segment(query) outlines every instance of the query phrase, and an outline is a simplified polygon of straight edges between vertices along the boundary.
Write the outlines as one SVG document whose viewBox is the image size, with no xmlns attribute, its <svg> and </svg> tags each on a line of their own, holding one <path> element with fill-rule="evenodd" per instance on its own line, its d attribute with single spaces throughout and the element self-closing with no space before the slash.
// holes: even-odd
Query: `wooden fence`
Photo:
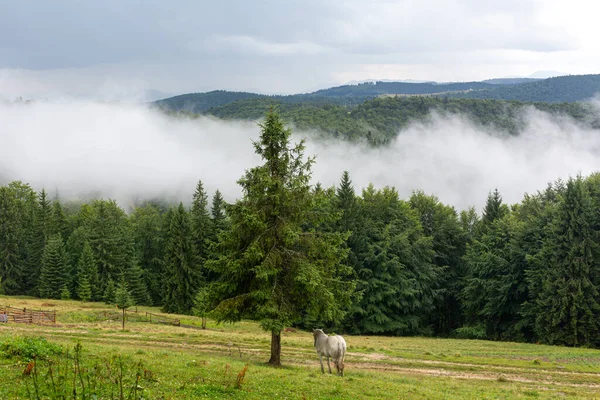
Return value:
<svg viewBox="0 0 600 400">
<path fill-rule="evenodd" d="M 0 321 L 6 319 L 6 322 L 25 323 L 33 324 L 56 323 L 56 310 L 33 310 L 25 308 L 19 308 L 8 306 L 2 306 L 0 309 L 0 315 L 4 315 L 7 317 L 0 317 Z"/>
<path fill-rule="evenodd" d="M 142 311 L 138 311 L 136 306 L 135 310 L 134 308 L 127 309 L 125 313 L 127 320 L 130 320 L 138 322 L 146 322 L 170 325 L 181 326 L 180 320 L 178 319 L 172 318 L 157 314 Z M 104 312 L 98 314 L 98 320 L 110 320 L 114 321 L 121 320 L 123 316 L 122 312 L 108 312 L 104 311 Z"/>
</svg>

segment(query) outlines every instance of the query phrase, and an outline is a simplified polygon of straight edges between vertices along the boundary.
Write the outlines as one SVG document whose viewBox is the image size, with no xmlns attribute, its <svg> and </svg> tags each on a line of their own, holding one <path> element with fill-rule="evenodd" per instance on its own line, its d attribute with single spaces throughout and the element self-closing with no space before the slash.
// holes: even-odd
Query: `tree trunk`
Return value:
<svg viewBox="0 0 600 400">
<path fill-rule="evenodd" d="M 268 363 L 274 366 L 281 366 L 281 331 L 272 331 L 271 348 L 271 357 Z"/>
<path fill-rule="evenodd" d="M 204 315 L 202 318 L 202 329 L 206 329 L 206 318 Z"/>
</svg>

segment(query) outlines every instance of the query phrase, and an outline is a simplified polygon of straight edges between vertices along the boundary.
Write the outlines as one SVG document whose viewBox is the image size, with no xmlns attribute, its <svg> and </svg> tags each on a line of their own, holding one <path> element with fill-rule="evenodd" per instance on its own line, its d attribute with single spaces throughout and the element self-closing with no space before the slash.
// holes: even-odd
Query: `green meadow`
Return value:
<svg viewBox="0 0 600 400">
<path fill-rule="evenodd" d="M 310 332 L 288 329 L 282 335 L 282 367 L 276 368 L 266 365 L 270 352 L 270 334 L 261 330 L 255 322 L 217 325 L 209 319 L 206 330 L 200 329 L 200 320 L 196 317 L 167 315 L 181 319 L 181 326 L 151 323 L 145 319 L 145 311 L 161 314 L 157 308 L 141 307 L 128 313 L 125 330 L 121 330 L 120 311 L 105 304 L 0 296 L 0 304 L 32 309 L 56 309 L 57 324 L 38 325 L 7 323 L 0 324 L 0 399 L 7 399 L 122 399 L 185 399 L 204 398 L 227 399 L 439 399 L 600 398 L 600 350 L 519 343 L 413 337 L 345 336 L 348 346 L 344 378 L 321 373 Z"/>
</svg>

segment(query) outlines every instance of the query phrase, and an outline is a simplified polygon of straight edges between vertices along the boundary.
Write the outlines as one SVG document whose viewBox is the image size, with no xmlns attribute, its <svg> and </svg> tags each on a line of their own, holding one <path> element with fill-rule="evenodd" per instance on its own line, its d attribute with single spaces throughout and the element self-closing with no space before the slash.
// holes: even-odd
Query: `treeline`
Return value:
<svg viewBox="0 0 600 400">
<path fill-rule="evenodd" d="M 600 174 L 559 181 L 513 205 L 504 204 L 498 190 L 490 193 L 480 216 L 474 209 L 459 211 L 422 192 L 416 192 L 407 200 L 400 199 L 395 188 L 370 186 L 356 194 L 348 173 L 344 173 L 337 187 L 313 186 L 307 196 L 317 196 L 319 201 L 309 201 L 316 214 L 337 217 L 305 221 L 301 229 L 314 235 L 337 232 L 345 238 L 343 264 L 352 268 L 347 280 L 356 288 L 342 318 L 328 325 L 337 331 L 364 334 L 449 336 L 593 346 L 600 344 Z M 99 200 L 78 204 L 49 198 L 44 190 L 38 193 L 19 181 L 0 187 L 0 289 L 4 294 L 114 302 L 116 287 L 127 287 L 137 304 L 160 305 L 167 312 L 190 314 L 211 311 L 209 287 L 222 279 L 215 265 L 223 258 L 222 243 L 244 243 L 243 231 L 252 227 L 245 206 L 236 208 L 233 220 L 218 190 L 210 201 L 200 181 L 189 207 L 153 203 L 139 204 L 129 215 L 112 200 Z M 304 317 L 296 325 L 312 327 L 324 322 Z"/>
</svg>

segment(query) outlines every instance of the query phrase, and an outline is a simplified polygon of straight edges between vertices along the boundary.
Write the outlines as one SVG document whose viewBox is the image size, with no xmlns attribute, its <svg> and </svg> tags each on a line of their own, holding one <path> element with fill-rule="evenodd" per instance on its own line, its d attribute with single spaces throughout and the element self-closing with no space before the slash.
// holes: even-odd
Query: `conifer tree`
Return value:
<svg viewBox="0 0 600 400">
<path fill-rule="evenodd" d="M 86 227 L 90 234 L 89 240 L 94 256 L 98 270 L 100 292 L 104 291 L 109 280 L 113 280 L 118 279 L 119 275 L 127 270 L 133 260 L 134 254 L 134 249 L 131 235 L 127 223 L 126 215 L 122 209 L 114 201 L 97 200 L 92 203 L 90 215 L 86 220 Z"/>
<path fill-rule="evenodd" d="M 124 272 L 126 281 L 130 292 L 134 301 L 138 305 L 151 305 L 152 301 L 150 297 L 144 276 L 144 272 L 137 263 L 132 263 Z"/>
<path fill-rule="evenodd" d="M 331 214 L 314 213 L 316 199 L 309 184 L 313 159 L 304 160 L 304 142 L 290 146 L 291 131 L 285 128 L 276 112 L 269 112 L 263 125 L 259 141 L 254 143 L 255 151 L 264 160 L 264 164 L 248 170 L 238 182 L 243 190 L 243 198 L 227 208 L 232 230 L 229 235 L 219 235 L 218 257 L 205 262 L 220 278 L 212 285 L 212 293 L 219 302 L 214 312 L 217 320 L 235 322 L 246 316 L 257 319 L 263 329 L 271 333 L 271 365 L 281 364 L 281 332 L 284 327 L 298 321 L 305 315 L 317 316 L 326 321 L 340 321 L 355 286 L 342 280 L 352 270 L 340 264 L 347 254 L 342 247 L 344 234 L 302 230 L 305 225 L 319 226 L 319 219 L 333 218 Z"/>
<path fill-rule="evenodd" d="M 125 330 L 126 309 L 134 305 L 135 302 L 128 288 L 124 275 L 121 275 L 118 286 L 116 287 L 114 297 L 114 303 L 118 308 L 122 310 L 122 329 Z"/>
<path fill-rule="evenodd" d="M 109 279 L 106 285 L 103 295 L 103 299 L 106 304 L 114 304 L 115 300 L 116 288 L 114 281 L 111 279 Z"/>
<path fill-rule="evenodd" d="M 193 301 L 201 281 L 200 269 L 197 260 L 196 251 L 192 237 L 192 231 L 189 216 L 181 202 L 173 213 L 169 230 L 169 236 L 166 243 L 165 264 L 163 311 L 171 313 L 188 314 L 192 313 Z"/>
<path fill-rule="evenodd" d="M 517 215 L 507 214 L 502 217 L 493 221 L 481 236 L 470 244 L 464 257 L 465 263 L 468 271 L 465 286 L 463 290 L 463 299 L 469 324 L 482 324 L 485 328 L 487 337 L 491 339 L 521 339 L 519 323 L 522 311 L 521 307 L 527 298 L 527 287 L 525 277 L 525 270 L 526 266 L 518 251 L 517 235 L 522 228 L 522 223 L 518 220 Z"/>
<path fill-rule="evenodd" d="M 43 253 L 39 287 L 40 295 L 45 298 L 60 298 L 62 289 L 67 286 L 68 278 L 67 273 L 68 269 L 64 243 L 60 234 L 56 234 L 49 238 Z"/>
<path fill-rule="evenodd" d="M 12 200 L 14 214 L 13 215 L 14 219 L 10 235 L 15 235 L 8 241 L 14 241 L 18 248 L 19 255 L 17 264 L 13 265 L 13 271 L 17 280 L 8 280 L 6 283 L 6 288 L 14 284 L 15 291 L 8 290 L 6 294 L 36 294 L 34 276 L 29 272 L 29 268 L 32 264 L 33 249 L 35 241 L 35 223 L 38 200 L 37 194 L 30 186 L 19 181 L 14 181 L 8 184 L 8 193 Z"/>
<path fill-rule="evenodd" d="M 77 295 L 82 302 L 87 302 L 91 301 L 92 297 L 92 286 L 91 286 L 87 276 L 85 275 L 82 276 L 78 278 Z"/>
<path fill-rule="evenodd" d="M 69 300 L 71 299 L 71 295 L 70 291 L 66 285 L 60 290 L 60 299 L 63 300 Z"/>
<path fill-rule="evenodd" d="M 536 329 L 539 337 L 552 344 L 560 344 L 572 346 L 600 344 L 600 322 L 597 317 L 600 312 L 600 295 L 599 291 L 600 277 L 600 250 L 597 241 L 597 233 L 591 227 L 594 214 L 591 198 L 582 178 L 568 180 L 564 195 L 560 202 L 552 227 L 552 234 L 546 239 L 544 253 L 548 268 L 541 292 L 537 302 L 539 312 L 536 322 Z"/>
<path fill-rule="evenodd" d="M 460 297 L 465 273 L 462 258 L 465 251 L 466 238 L 456 212 L 454 208 L 441 203 L 437 197 L 428 195 L 421 191 L 413 192 L 409 200 L 411 207 L 418 211 L 423 232 L 427 236 L 432 238 L 433 262 L 441 269 L 440 285 L 445 291 L 436 301 L 436 306 L 431 315 L 430 321 L 435 335 L 449 335 L 462 324 L 463 311 L 461 306 Z"/>
<path fill-rule="evenodd" d="M 336 191 L 338 208 L 342 211 L 342 217 L 338 223 L 342 232 L 345 232 L 354 230 L 356 221 L 356 198 L 354 188 L 348 171 L 344 171 L 342 175 L 339 188 Z"/>
<path fill-rule="evenodd" d="M 489 193 L 483 212 L 482 222 L 484 226 L 489 226 L 494 221 L 504 216 L 508 211 L 507 206 L 502 202 L 502 198 L 497 188 L 492 192 Z"/>
<path fill-rule="evenodd" d="M 82 254 L 84 246 L 86 242 L 90 245 L 89 241 L 91 234 L 87 226 L 80 226 L 75 228 L 71 234 L 68 238 L 66 242 L 66 248 L 68 260 L 70 265 L 78 266 L 80 258 Z"/>
<path fill-rule="evenodd" d="M 101 294 L 98 287 L 98 278 L 97 267 L 93 255 L 91 247 L 87 241 L 84 244 L 82 252 L 77 265 L 77 287 L 76 292 L 80 299 L 84 301 L 88 301 L 92 300 L 97 301 L 101 299 Z M 84 299 L 81 293 L 86 296 Z"/>
<path fill-rule="evenodd" d="M 72 232 L 71 225 L 63 207 L 61 203 L 58 199 L 55 199 L 52 204 L 52 207 L 50 223 L 50 233 L 53 234 L 60 233 L 65 240 L 69 237 Z"/>
<path fill-rule="evenodd" d="M 46 191 L 43 188 L 38 195 L 38 202 L 36 206 L 36 211 L 32 234 L 33 240 L 29 249 L 29 261 L 28 272 L 30 279 L 30 290 L 37 286 L 40 275 L 42 258 L 46 243 L 51 233 L 51 223 L 52 213 L 50 200 L 47 197 Z"/>
<path fill-rule="evenodd" d="M 192 206 L 190 212 L 191 227 L 193 240 L 198 257 L 197 263 L 202 264 L 207 257 L 208 247 L 208 242 L 212 236 L 213 232 L 213 228 L 208 206 L 208 198 L 203 187 L 202 181 L 198 181 L 196 190 L 193 196 Z"/>
<path fill-rule="evenodd" d="M 213 228 L 213 239 L 215 239 L 217 234 L 222 231 L 227 229 L 226 203 L 225 202 L 220 191 L 217 189 L 214 194 L 212 200 L 211 213 L 211 217 Z"/>
<path fill-rule="evenodd" d="M 201 325 L 202 329 L 206 329 L 206 316 L 210 309 L 210 301 L 209 290 L 207 286 L 204 286 L 199 289 L 194 299 L 193 314 L 196 316 L 201 317 L 202 321 Z"/>
<path fill-rule="evenodd" d="M 130 217 L 133 238 L 135 249 L 135 258 L 141 269 L 141 274 L 150 297 L 150 304 L 155 305 L 160 305 L 162 300 L 162 288 L 163 266 L 164 253 L 163 228 L 162 216 L 159 209 L 154 204 L 148 204 L 136 208 Z M 147 304 L 140 299 L 139 298 L 139 304 Z"/>
<path fill-rule="evenodd" d="M 24 234 L 19 216 L 19 211 L 16 202 L 16 200 L 8 187 L 0 187 L 0 274 L 1 286 L 0 290 L 5 294 L 18 294 L 22 293 L 20 283 L 24 268 L 22 247 Z"/>
</svg>

